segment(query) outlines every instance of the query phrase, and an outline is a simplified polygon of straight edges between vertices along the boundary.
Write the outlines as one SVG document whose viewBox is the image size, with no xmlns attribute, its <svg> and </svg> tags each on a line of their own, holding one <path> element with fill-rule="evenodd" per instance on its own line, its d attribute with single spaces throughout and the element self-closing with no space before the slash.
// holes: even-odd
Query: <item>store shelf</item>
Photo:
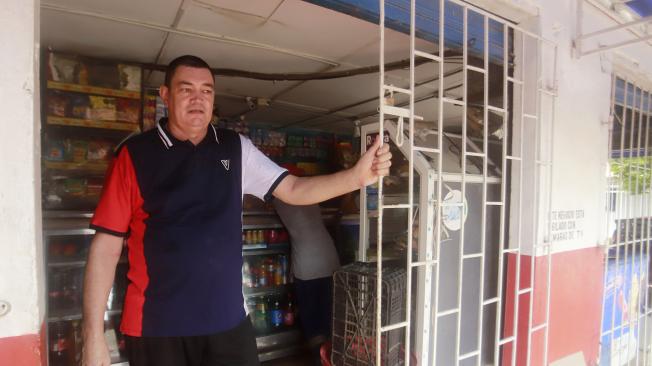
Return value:
<svg viewBox="0 0 652 366">
<path fill-rule="evenodd" d="M 139 130 L 139 124 L 111 121 L 103 121 L 64 117 L 48 116 L 47 119 L 47 123 L 51 125 L 70 126 L 94 128 L 135 132 Z"/>
<path fill-rule="evenodd" d="M 243 293 L 246 297 L 250 297 L 263 296 L 273 294 L 277 294 L 289 291 L 289 284 L 282 285 L 265 287 L 251 288 L 243 287 Z"/>
<path fill-rule="evenodd" d="M 75 211 L 69 210 L 71 211 L 63 210 L 47 210 L 43 212 L 43 219 L 61 219 L 88 218 L 92 218 L 94 212 L 88 211 Z"/>
<path fill-rule="evenodd" d="M 75 84 L 65 83 L 53 81 L 47 81 L 47 88 L 68 91 L 92 94 L 115 97 L 118 97 L 134 99 L 141 99 L 141 95 L 140 91 L 123 90 L 98 87 L 86 85 Z"/>
<path fill-rule="evenodd" d="M 266 244 L 247 244 L 243 245 L 243 256 L 255 256 L 259 255 L 280 254 L 284 254 L 288 252 L 289 247 L 289 243 Z"/>
<path fill-rule="evenodd" d="M 80 267 L 84 267 L 88 261 L 84 260 L 69 260 L 67 261 L 58 261 L 52 262 L 52 261 L 48 263 L 48 267 L 53 268 L 65 268 Z M 117 264 L 127 264 L 129 259 L 125 257 L 121 257 Z"/>
<path fill-rule="evenodd" d="M 44 165 L 47 169 L 69 171 L 81 171 L 93 173 L 105 173 L 108 167 L 108 162 L 66 162 L 48 161 L 44 161 Z"/>
<path fill-rule="evenodd" d="M 260 224 L 244 224 L 243 227 L 244 230 L 259 229 L 280 229 L 285 227 L 282 224 L 278 223 L 272 223 L 266 224 L 262 223 Z"/>
<path fill-rule="evenodd" d="M 263 362 L 280 358 L 286 357 L 300 353 L 304 349 L 300 345 L 296 344 L 292 344 L 285 347 L 281 347 L 276 349 L 269 350 L 265 350 L 259 353 L 259 361 Z"/>
<path fill-rule="evenodd" d="M 79 320 L 82 318 L 81 309 L 72 309 L 74 310 L 54 311 L 50 311 L 50 315 L 48 318 L 48 322 L 67 321 L 75 320 Z M 105 316 L 111 316 L 121 314 L 123 310 L 108 310 L 105 312 Z"/>
<path fill-rule="evenodd" d="M 266 335 L 257 337 L 256 342 L 259 349 L 264 349 L 275 348 L 281 346 L 290 344 L 294 345 L 298 344 L 301 338 L 301 334 L 299 330 L 295 329 L 288 330 Z"/>
</svg>

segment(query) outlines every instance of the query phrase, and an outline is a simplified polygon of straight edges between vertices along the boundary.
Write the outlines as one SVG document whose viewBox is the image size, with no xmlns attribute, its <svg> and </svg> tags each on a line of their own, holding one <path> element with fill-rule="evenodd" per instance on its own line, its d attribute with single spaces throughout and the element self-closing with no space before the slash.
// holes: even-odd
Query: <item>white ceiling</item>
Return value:
<svg viewBox="0 0 652 366">
<path fill-rule="evenodd" d="M 379 34 L 377 25 L 299 0 L 77 0 L 43 0 L 41 4 L 41 45 L 56 50 L 119 60 L 163 64 L 182 54 L 194 54 L 204 58 L 213 68 L 229 68 L 268 73 L 302 73 L 341 70 L 378 64 Z M 221 116 L 236 116 L 248 110 L 244 96 L 272 99 L 271 105 L 246 114 L 246 119 L 253 123 L 271 123 L 277 126 L 313 118 L 297 127 L 313 127 L 340 132 L 352 132 L 355 116 L 368 114 L 376 110 L 378 102 L 374 101 L 324 117 L 318 117 L 330 110 L 378 96 L 378 74 L 370 74 L 340 79 L 300 82 L 276 82 L 217 76 L 217 103 Z M 387 29 L 385 61 L 390 62 L 409 57 L 409 38 L 403 34 Z M 407 87 L 408 72 L 397 71 L 388 76 L 387 82 L 402 87 Z M 417 68 L 417 81 L 435 77 L 434 66 L 430 64 Z M 153 72 L 145 83 L 155 88 L 162 82 L 162 72 Z M 420 87 L 419 96 L 434 92 L 436 85 Z M 417 48 L 433 51 L 435 46 L 418 40 Z M 446 70 L 453 69 L 459 65 L 446 65 Z M 373 115 L 362 121 L 374 121 Z"/>
</svg>

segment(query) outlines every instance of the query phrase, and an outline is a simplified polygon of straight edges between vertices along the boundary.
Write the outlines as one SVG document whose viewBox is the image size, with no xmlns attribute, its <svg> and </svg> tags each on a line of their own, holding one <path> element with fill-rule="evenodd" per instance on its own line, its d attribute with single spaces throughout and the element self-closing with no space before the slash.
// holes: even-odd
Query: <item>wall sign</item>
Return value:
<svg viewBox="0 0 652 366">
<path fill-rule="evenodd" d="M 579 240 L 583 238 L 584 232 L 583 226 L 585 213 L 584 210 L 559 210 L 557 211 L 552 211 L 551 216 L 551 232 L 552 242 L 558 242 L 574 240 Z"/>
</svg>

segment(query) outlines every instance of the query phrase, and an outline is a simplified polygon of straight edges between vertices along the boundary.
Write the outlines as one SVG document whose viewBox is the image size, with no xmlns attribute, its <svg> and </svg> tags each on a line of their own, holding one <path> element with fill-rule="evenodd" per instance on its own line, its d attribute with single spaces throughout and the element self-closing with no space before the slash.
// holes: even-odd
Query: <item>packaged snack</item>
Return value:
<svg viewBox="0 0 652 366">
<path fill-rule="evenodd" d="M 68 178 L 64 180 L 64 191 L 67 196 L 76 197 L 82 197 L 86 195 L 86 180 L 82 178 Z"/>
<path fill-rule="evenodd" d="M 113 148 L 113 144 L 107 141 L 99 140 L 92 140 L 88 142 L 87 149 L 86 159 L 89 161 L 93 161 L 108 160 L 111 155 Z"/>
<path fill-rule="evenodd" d="M 139 101 L 137 100 L 122 98 L 116 98 L 116 120 L 120 121 L 132 123 L 138 123 L 139 119 L 140 110 Z"/>
<path fill-rule="evenodd" d="M 118 68 L 113 64 L 99 62 L 87 63 L 88 72 L 89 84 L 93 86 L 101 87 L 105 88 L 118 89 L 120 86 L 120 78 Z"/>
<path fill-rule="evenodd" d="M 47 144 L 44 150 L 44 159 L 48 161 L 65 161 L 65 149 L 64 144 L 62 140 L 53 140 L 51 139 L 46 141 Z"/>
<path fill-rule="evenodd" d="M 99 197 L 101 193 L 103 185 L 103 179 L 99 178 L 88 178 L 86 181 L 86 197 L 92 198 Z"/>
<path fill-rule="evenodd" d="M 99 96 L 89 96 L 91 108 L 91 118 L 95 120 L 100 120 L 115 121 L 117 116 L 116 115 L 116 100 L 115 98 Z"/>
<path fill-rule="evenodd" d="M 72 161 L 76 162 L 81 163 L 86 161 L 87 150 L 88 146 L 88 142 L 84 140 L 73 140 L 72 143 Z"/>
<path fill-rule="evenodd" d="M 70 101 L 67 95 L 63 93 L 56 91 L 49 91 L 47 98 L 47 110 L 48 115 L 58 117 L 66 117 L 66 112 L 68 109 Z"/>
<path fill-rule="evenodd" d="M 131 65 L 119 64 L 118 67 L 120 79 L 120 88 L 125 90 L 138 91 L 141 89 L 141 68 L 136 66 Z"/>
<path fill-rule="evenodd" d="M 71 117 L 75 118 L 86 119 L 91 119 L 91 109 L 88 95 L 76 94 L 71 97 L 70 102 Z"/>
<path fill-rule="evenodd" d="M 48 61 L 50 79 L 57 82 L 70 83 L 77 83 L 77 71 L 79 68 L 79 61 L 75 57 L 50 53 Z"/>
</svg>

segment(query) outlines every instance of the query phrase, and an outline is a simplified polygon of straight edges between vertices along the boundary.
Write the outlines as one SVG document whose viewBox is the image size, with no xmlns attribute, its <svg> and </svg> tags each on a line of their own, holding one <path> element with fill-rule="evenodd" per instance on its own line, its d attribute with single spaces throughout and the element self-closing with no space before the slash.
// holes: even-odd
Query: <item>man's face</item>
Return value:
<svg viewBox="0 0 652 366">
<path fill-rule="evenodd" d="M 169 122 L 174 127 L 184 132 L 189 137 L 196 135 L 202 131 L 205 131 L 211 120 L 214 100 L 214 79 L 212 74 L 208 69 L 184 66 L 180 66 L 176 70 L 171 81 L 170 87 L 162 86 L 160 90 L 160 94 L 169 110 Z"/>
</svg>

